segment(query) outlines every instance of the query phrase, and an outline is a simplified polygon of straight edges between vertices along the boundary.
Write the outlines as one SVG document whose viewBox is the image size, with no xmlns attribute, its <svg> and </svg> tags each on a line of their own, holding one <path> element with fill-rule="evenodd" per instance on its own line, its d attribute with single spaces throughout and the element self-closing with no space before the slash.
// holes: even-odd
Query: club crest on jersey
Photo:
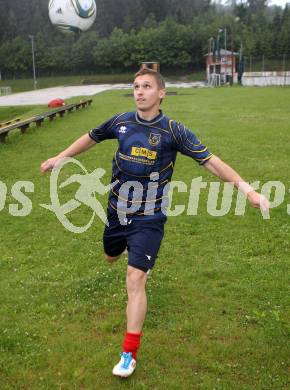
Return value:
<svg viewBox="0 0 290 390">
<path fill-rule="evenodd" d="M 150 133 L 149 138 L 149 142 L 152 146 L 156 146 L 160 143 L 161 139 L 161 134 Z"/>
<path fill-rule="evenodd" d="M 125 126 L 121 126 L 119 130 L 119 133 L 124 133 L 122 134 L 126 133 L 127 127 Z"/>
</svg>

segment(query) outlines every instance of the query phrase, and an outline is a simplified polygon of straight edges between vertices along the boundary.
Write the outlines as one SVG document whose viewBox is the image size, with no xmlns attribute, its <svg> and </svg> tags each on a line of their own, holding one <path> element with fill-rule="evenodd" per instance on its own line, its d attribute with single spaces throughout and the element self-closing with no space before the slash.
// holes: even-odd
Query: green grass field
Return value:
<svg viewBox="0 0 290 390">
<path fill-rule="evenodd" d="M 39 174 L 40 162 L 57 153 L 86 131 L 115 113 L 134 109 L 133 101 L 122 91 L 108 92 L 95 96 L 91 107 L 45 123 L 41 128 L 31 127 L 24 136 L 16 131 L 8 137 L 6 144 L 0 144 L 0 179 L 8 188 L 6 203 L 0 214 L 1 253 L 0 258 L 0 295 L 0 390 L 17 389 L 222 389 L 289 389 L 289 248 L 290 228 L 286 205 L 290 203 L 289 191 L 290 119 L 290 88 L 223 88 L 178 90 L 178 95 L 166 97 L 163 109 L 170 116 L 189 126 L 211 150 L 233 166 L 250 182 L 260 180 L 262 184 L 270 180 L 278 180 L 285 184 L 287 194 L 283 203 L 270 211 L 270 220 L 263 220 L 259 211 L 247 207 L 245 216 L 234 216 L 234 203 L 229 214 L 220 218 L 209 216 L 206 207 L 208 191 L 202 190 L 198 214 L 194 216 L 181 215 L 168 220 L 165 238 L 155 267 L 148 281 L 148 312 L 136 371 L 130 379 L 122 380 L 111 375 L 112 366 L 117 362 L 126 324 L 125 312 L 126 298 L 125 282 L 126 256 L 114 265 L 106 264 L 102 256 L 102 224 L 98 218 L 86 233 L 78 235 L 65 230 L 54 214 L 39 206 L 49 202 L 49 175 Z M 109 183 L 111 160 L 117 143 L 108 140 L 78 157 L 89 172 L 98 166 L 107 170 L 106 178 Z M 33 181 L 34 192 L 26 194 L 32 201 L 32 213 L 25 217 L 12 217 L 10 205 L 19 203 L 11 194 L 12 185 L 19 180 Z M 189 186 L 193 178 L 201 176 L 208 182 L 217 180 L 188 158 L 179 155 L 173 179 L 182 180 Z M 85 224 L 91 216 L 90 210 L 84 205 L 70 216 L 75 223 Z M 0 108 L 0 118 L 4 120 L 20 113 L 10 108 Z M 62 200 L 73 198 L 77 186 L 72 185 L 62 192 Z M 187 201 L 187 194 L 175 192 L 174 205 Z M 43 107 L 21 108 L 24 115 L 42 111 Z M 78 169 L 67 167 L 64 177 Z"/>
</svg>

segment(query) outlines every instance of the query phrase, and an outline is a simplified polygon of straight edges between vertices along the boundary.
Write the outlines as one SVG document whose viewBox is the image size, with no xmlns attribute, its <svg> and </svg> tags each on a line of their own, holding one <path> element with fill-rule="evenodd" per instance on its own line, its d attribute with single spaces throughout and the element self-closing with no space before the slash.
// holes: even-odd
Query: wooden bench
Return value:
<svg viewBox="0 0 290 390">
<path fill-rule="evenodd" d="M 43 121 L 48 117 L 51 122 L 58 115 L 62 118 L 66 112 L 70 113 L 74 110 L 77 110 L 84 107 L 88 106 L 92 103 L 92 99 L 88 99 L 78 102 L 80 103 L 75 103 L 64 106 L 32 117 L 27 119 L 21 120 L 17 117 L 17 121 L 9 121 L 2 124 L 4 126 L 0 126 L 0 143 L 4 143 L 9 132 L 15 129 L 20 129 L 23 135 L 27 129 L 33 123 L 35 123 L 37 127 L 41 126 Z"/>
<path fill-rule="evenodd" d="M 20 118 L 14 118 L 16 119 L 12 119 L 8 121 L 0 122 L 0 129 L 7 126 L 15 123 L 20 121 Z"/>
</svg>

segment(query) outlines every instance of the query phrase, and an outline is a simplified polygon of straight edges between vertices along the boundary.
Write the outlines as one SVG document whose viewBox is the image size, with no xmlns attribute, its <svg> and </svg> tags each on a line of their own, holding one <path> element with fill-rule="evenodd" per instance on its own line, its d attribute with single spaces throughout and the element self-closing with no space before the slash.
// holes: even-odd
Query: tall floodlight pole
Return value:
<svg viewBox="0 0 290 390">
<path fill-rule="evenodd" d="M 36 72 L 35 69 L 35 64 L 34 47 L 34 37 L 33 35 L 29 35 L 29 37 L 31 40 L 32 53 L 33 69 L 34 85 L 34 89 L 37 89 Z"/>
<path fill-rule="evenodd" d="M 284 82 L 284 87 L 286 84 L 286 67 L 285 54 L 283 54 L 283 68 Z"/>
<path fill-rule="evenodd" d="M 224 46 L 225 50 L 227 50 L 227 30 L 228 29 L 224 28 L 224 44 L 225 48 Z"/>
<path fill-rule="evenodd" d="M 214 52 L 214 39 L 215 38 L 211 37 L 209 39 L 209 51 L 207 59 L 207 78 L 208 84 L 210 81 L 210 74 L 211 76 L 210 67 L 210 63 L 212 63 L 214 55 L 213 50 Z"/>
<path fill-rule="evenodd" d="M 234 36 L 234 31 L 232 28 L 231 37 L 231 78 L 230 85 L 233 86 L 234 82 L 234 58 L 233 43 L 234 39 L 233 34 Z"/>
<path fill-rule="evenodd" d="M 237 17 L 234 19 L 234 23 L 232 23 L 231 32 L 231 55 L 232 59 L 231 70 L 231 86 L 233 86 L 234 82 L 234 61 L 235 59 L 233 45 L 234 47 L 234 39 L 235 27 L 235 23 L 237 23 L 240 19 L 241 18 Z"/>
</svg>

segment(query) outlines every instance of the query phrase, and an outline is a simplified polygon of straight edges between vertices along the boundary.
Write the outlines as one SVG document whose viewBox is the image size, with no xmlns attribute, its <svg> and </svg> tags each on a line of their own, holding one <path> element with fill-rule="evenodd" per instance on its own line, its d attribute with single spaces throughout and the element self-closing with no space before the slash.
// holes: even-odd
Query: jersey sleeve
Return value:
<svg viewBox="0 0 290 390">
<path fill-rule="evenodd" d="M 115 124 L 117 120 L 122 114 L 117 114 L 99 126 L 90 130 L 88 134 L 94 141 L 98 143 L 108 139 L 112 139 L 117 138 L 114 131 L 114 124 Z"/>
<path fill-rule="evenodd" d="M 204 144 L 202 144 L 195 134 L 183 125 L 173 121 L 170 121 L 169 126 L 173 137 L 173 141 L 176 149 L 181 153 L 192 158 L 201 165 L 202 165 L 212 157 L 212 154 Z"/>
</svg>

